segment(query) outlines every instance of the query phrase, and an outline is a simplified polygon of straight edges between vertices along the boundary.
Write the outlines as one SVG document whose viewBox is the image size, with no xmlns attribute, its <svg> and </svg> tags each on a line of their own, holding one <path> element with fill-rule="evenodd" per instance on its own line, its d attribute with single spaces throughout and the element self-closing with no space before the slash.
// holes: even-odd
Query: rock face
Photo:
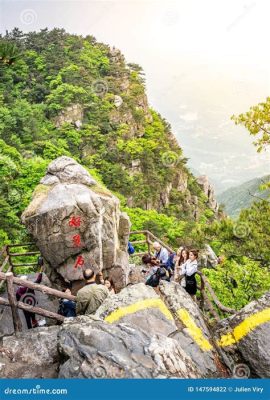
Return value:
<svg viewBox="0 0 270 400">
<path fill-rule="evenodd" d="M 201 251 L 200 249 L 199 258 L 199 266 L 203 268 L 213 268 L 217 266 L 218 262 L 218 258 L 213 250 L 210 245 L 205 245 L 203 249 Z"/>
<path fill-rule="evenodd" d="M 215 363 L 216 355 L 210 344 L 209 332 L 197 307 L 182 288 L 176 284 L 161 284 L 161 294 L 142 283 L 125 287 L 119 294 L 113 295 L 106 299 L 95 315 L 66 319 L 63 325 L 46 328 L 41 327 L 12 337 L 5 338 L 3 344 L 4 354 L 11 353 L 11 360 L 3 356 L 3 371 L 12 371 L 12 376 L 33 377 L 47 377 L 51 366 L 51 376 L 55 376 L 59 370 L 58 377 L 63 378 L 181 378 L 196 378 L 222 376 L 222 368 L 218 369 Z M 194 336 L 194 327 L 186 318 L 187 313 L 196 325 Z M 24 352 L 27 341 L 32 343 Z M 40 363 L 44 363 L 44 372 L 40 368 Z M 178 311 L 184 311 L 184 318 Z M 38 350 L 39 343 L 39 353 L 36 358 L 35 354 Z M 24 361 L 25 371 L 21 370 Z"/>
<path fill-rule="evenodd" d="M 201 187 L 208 200 L 207 199 L 208 206 L 216 212 L 218 211 L 218 204 L 216 199 L 215 196 L 214 190 L 212 186 L 209 181 L 207 176 L 204 175 L 199 177 L 198 176 L 197 181 L 198 183 Z"/>
<path fill-rule="evenodd" d="M 147 286 L 143 283 L 139 283 L 125 288 L 117 295 L 108 297 L 99 308 L 95 315 L 100 318 L 113 323 L 126 323 L 131 324 L 140 328 L 151 334 L 162 334 L 167 336 L 177 329 L 172 316 L 164 303 L 160 298 L 152 287 Z"/>
<path fill-rule="evenodd" d="M 163 281 L 160 285 L 160 291 L 166 305 L 174 317 L 177 326 L 177 330 L 170 337 L 176 340 L 193 360 L 203 377 L 216 377 L 221 375 L 219 357 L 212 342 L 210 333 L 203 318 L 202 314 L 199 308 L 186 291 L 177 283 L 170 283 Z"/>
<path fill-rule="evenodd" d="M 48 378 L 52 377 L 67 378 L 184 378 L 253 377 L 270 378 L 270 356 L 268 339 L 270 332 L 270 293 L 251 303 L 233 316 L 218 323 L 215 328 L 215 333 L 210 332 L 197 305 L 179 284 L 162 282 L 158 291 L 141 283 L 129 286 L 116 295 L 110 295 L 93 316 L 81 316 L 74 318 L 66 318 L 61 326 L 42 327 L 3 338 L 3 342 L 0 348 L 0 377 L 23 378 L 37 377 Z"/>
<path fill-rule="evenodd" d="M 55 119 L 55 124 L 57 128 L 61 127 L 62 125 L 66 123 L 73 123 L 78 130 L 82 125 L 83 115 L 83 106 L 80 104 L 71 104 L 73 105 L 69 106 L 58 115 Z"/>
<path fill-rule="evenodd" d="M 57 371 L 59 362 L 59 357 L 57 349 L 57 334 L 60 326 L 53 326 L 51 327 L 47 327 L 37 328 L 26 332 L 20 333 L 16 336 L 8 336 L 3 338 L 3 345 L 2 352 L 0 351 L 0 378 L 53 378 L 57 377 L 58 373 Z"/>
<path fill-rule="evenodd" d="M 60 367 L 59 378 L 165 378 L 170 377 L 195 378 L 199 375 L 193 362 L 180 347 L 175 340 L 171 339 L 159 334 L 151 335 L 135 326 L 125 323 L 121 323 L 113 326 L 100 320 L 96 320 L 92 317 L 84 317 L 79 321 L 76 319 L 70 321 L 61 328 L 59 336 L 59 349 L 66 360 Z"/>
<path fill-rule="evenodd" d="M 106 299 L 100 308 L 96 311 L 96 316 L 105 320 L 113 324 L 122 323 L 127 323 L 152 335 L 159 334 L 172 338 L 178 343 L 178 346 L 188 354 L 196 365 L 197 369 L 202 377 L 208 377 L 221 376 L 221 373 L 219 357 L 211 342 L 211 337 L 202 316 L 201 312 L 196 304 L 187 293 L 179 284 L 162 282 L 160 286 L 160 297 L 154 289 L 141 283 L 125 288 L 117 295 Z"/>
<path fill-rule="evenodd" d="M 237 313 L 230 317 L 221 321 L 217 326 L 215 336 L 228 366 L 235 375 L 246 377 L 250 374 L 262 378 L 270 378 L 270 350 L 269 346 L 270 328 L 270 291 L 258 300 L 250 303 Z M 236 370 L 239 365 L 239 371 Z"/>
<path fill-rule="evenodd" d="M 32 201 L 22 216 L 22 220 L 36 241 L 39 248 L 47 263 L 46 271 L 52 282 L 62 285 L 66 282 L 81 281 L 83 268 L 91 265 L 98 271 L 102 270 L 105 276 L 109 276 L 115 281 L 117 291 L 126 285 L 128 270 L 128 260 L 127 247 L 130 223 L 126 214 L 120 212 L 119 200 L 95 181 L 87 171 L 74 160 L 68 157 L 59 157 L 48 166 L 46 176 L 41 180 L 41 184 L 35 190 Z"/>
</svg>

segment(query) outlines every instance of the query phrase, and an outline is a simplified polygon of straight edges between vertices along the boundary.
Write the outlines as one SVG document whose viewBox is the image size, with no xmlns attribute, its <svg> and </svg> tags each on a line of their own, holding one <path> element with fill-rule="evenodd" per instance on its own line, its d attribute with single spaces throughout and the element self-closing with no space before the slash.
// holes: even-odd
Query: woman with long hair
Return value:
<svg viewBox="0 0 270 400">
<path fill-rule="evenodd" d="M 115 287 L 113 281 L 113 280 L 108 277 L 107 276 L 104 280 L 104 284 L 108 289 L 110 293 L 111 294 L 115 294 Z"/>
<path fill-rule="evenodd" d="M 189 252 L 187 248 L 183 247 L 182 247 L 178 249 L 177 254 L 175 265 L 174 274 L 174 281 L 178 282 L 179 280 L 180 275 L 182 275 L 181 271 L 183 263 L 184 265 L 187 260 L 188 260 L 189 256 Z M 182 279 L 181 284 L 183 287 L 184 285 L 184 283 Z"/>
<path fill-rule="evenodd" d="M 195 275 L 196 275 L 198 268 L 198 251 L 194 249 L 193 251 L 193 249 L 189 251 L 189 258 L 182 266 L 180 278 L 181 282 L 181 286 L 184 279 L 184 285 L 183 285 L 186 291 L 190 294 L 192 298 L 195 298 L 195 295 L 197 291 L 197 284 Z"/>
</svg>

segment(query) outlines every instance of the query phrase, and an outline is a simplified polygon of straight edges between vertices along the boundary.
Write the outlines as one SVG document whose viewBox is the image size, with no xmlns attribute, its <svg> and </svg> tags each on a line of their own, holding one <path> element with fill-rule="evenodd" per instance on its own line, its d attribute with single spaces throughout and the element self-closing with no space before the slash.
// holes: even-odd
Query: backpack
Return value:
<svg viewBox="0 0 270 400">
<path fill-rule="evenodd" d="M 158 273 L 155 273 L 149 277 L 145 283 L 147 285 L 153 287 L 157 287 L 159 285 L 159 281 L 160 279 L 157 274 Z"/>
<path fill-rule="evenodd" d="M 196 274 L 195 272 L 193 275 L 189 276 L 185 276 L 186 282 L 185 290 L 191 295 L 195 295 L 197 291 L 197 285 L 196 276 L 195 278 Z"/>
<path fill-rule="evenodd" d="M 129 241 L 128 244 L 128 249 L 127 250 L 129 255 L 130 255 L 134 254 L 135 250 L 131 243 Z"/>
<path fill-rule="evenodd" d="M 164 266 L 160 266 L 156 272 L 148 278 L 148 279 L 145 284 L 152 287 L 157 287 L 159 284 L 160 280 L 169 280 L 169 274 L 167 270 Z"/>
</svg>

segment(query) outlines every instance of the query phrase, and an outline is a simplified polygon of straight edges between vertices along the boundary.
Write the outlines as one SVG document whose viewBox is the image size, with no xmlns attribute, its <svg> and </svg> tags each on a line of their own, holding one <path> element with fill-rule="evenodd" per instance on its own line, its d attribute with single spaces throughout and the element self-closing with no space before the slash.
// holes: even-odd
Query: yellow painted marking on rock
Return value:
<svg viewBox="0 0 270 400">
<path fill-rule="evenodd" d="M 217 342 L 218 346 L 225 347 L 236 343 L 239 341 L 257 327 L 262 324 L 270 321 L 270 308 L 268 308 L 249 316 L 233 329 L 231 333 L 226 334 L 221 337 Z"/>
<path fill-rule="evenodd" d="M 190 335 L 202 350 L 205 351 L 211 350 L 213 347 L 210 343 L 204 336 L 202 331 L 196 324 L 186 309 L 180 309 L 177 311 L 177 315 L 187 328 Z"/>
<path fill-rule="evenodd" d="M 128 306 L 117 309 L 110 314 L 105 318 L 105 321 L 109 323 L 113 323 L 126 316 L 137 312 L 143 310 L 150 308 L 158 308 L 168 320 L 173 320 L 173 316 L 172 315 L 164 303 L 161 299 L 144 299 L 146 300 L 139 301 L 135 303 Z"/>
</svg>

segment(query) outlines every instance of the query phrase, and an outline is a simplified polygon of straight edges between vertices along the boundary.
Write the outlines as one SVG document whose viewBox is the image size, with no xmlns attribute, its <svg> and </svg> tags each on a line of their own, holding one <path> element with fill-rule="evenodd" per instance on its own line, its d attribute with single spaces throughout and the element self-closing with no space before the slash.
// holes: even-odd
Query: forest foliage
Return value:
<svg viewBox="0 0 270 400">
<path fill-rule="evenodd" d="M 227 305 L 239 307 L 269 288 L 269 264 L 270 260 L 269 225 L 269 201 L 259 201 L 250 208 L 241 212 L 239 219 L 235 222 L 228 218 L 216 220 L 214 213 L 207 205 L 206 198 L 193 175 L 189 171 L 182 150 L 171 133 L 171 128 L 167 121 L 147 104 L 143 70 L 136 64 L 127 64 L 121 53 L 102 43 L 98 43 L 92 35 L 84 37 L 67 33 L 61 29 L 48 30 L 26 33 L 15 29 L 0 38 L 0 245 L 28 240 L 27 234 L 20 221 L 21 213 L 29 203 L 34 189 L 45 172 L 49 163 L 58 156 L 65 155 L 72 157 L 84 166 L 107 187 L 120 198 L 123 210 L 127 211 L 132 221 L 132 229 L 147 229 L 175 248 L 181 245 L 202 247 L 206 243 L 210 243 L 218 255 L 226 255 L 226 262 L 224 266 L 208 272 L 209 280 Z M 265 106 L 253 109 L 251 114 L 235 117 L 236 123 L 242 123 L 255 135 L 261 134 L 258 144 L 260 149 L 270 141 L 265 131 L 268 127 L 268 99 Z M 188 187 L 185 192 L 172 188 L 168 204 L 160 201 L 161 194 L 168 185 L 173 185 L 179 171 L 187 177 Z M 83 116 L 79 126 L 75 120 L 59 124 L 59 117 L 72 105 L 78 106 Z M 196 196 L 199 215 L 195 220 L 190 202 Z M 233 278 L 237 283 L 237 288 L 230 287 Z M 249 282 L 251 277 L 257 281 L 256 286 Z"/>
</svg>

